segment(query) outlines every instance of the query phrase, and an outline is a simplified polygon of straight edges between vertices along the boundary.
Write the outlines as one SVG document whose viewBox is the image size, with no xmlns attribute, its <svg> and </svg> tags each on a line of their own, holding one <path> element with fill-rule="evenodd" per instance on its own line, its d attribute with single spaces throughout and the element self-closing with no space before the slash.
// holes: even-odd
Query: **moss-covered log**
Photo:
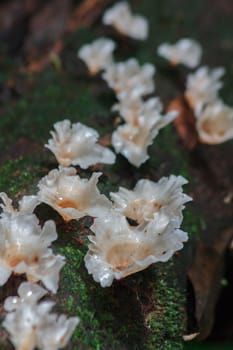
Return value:
<svg viewBox="0 0 233 350">
<path fill-rule="evenodd" d="M 87 247 L 87 237 L 91 223 L 90 218 L 65 223 L 58 214 L 46 205 L 41 205 L 35 210 L 42 223 L 49 219 L 55 220 L 59 236 L 53 247 L 55 251 L 65 255 L 67 263 L 62 270 L 58 294 L 50 296 L 56 301 L 56 309 L 69 315 L 77 315 L 82 319 L 66 349 L 103 349 L 128 350 L 132 349 L 159 350 L 178 350 L 183 348 L 183 335 L 186 330 L 186 275 L 192 256 L 190 242 L 186 246 L 185 251 L 176 255 L 167 263 L 154 264 L 148 269 L 120 281 L 115 281 L 111 288 L 101 288 L 86 271 L 83 260 Z M 17 67 L 15 60 L 3 59 L 2 87 L 11 79 L 15 80 L 20 87 L 20 92 L 5 99 L 2 104 L 0 126 L 1 133 L 0 146 L 0 191 L 5 191 L 17 201 L 23 195 L 36 193 L 39 179 L 57 166 L 55 159 L 44 146 L 49 137 L 49 132 L 55 122 L 67 118 L 74 122 L 82 122 L 98 130 L 102 138 L 106 140 L 114 128 L 115 115 L 109 111 L 115 100 L 114 95 L 100 78 L 88 78 L 85 71 L 76 58 L 76 51 L 83 44 L 101 35 L 108 35 L 98 20 L 91 28 L 79 30 L 67 36 L 63 51 L 50 66 L 37 76 L 16 73 Z M 183 91 L 185 69 L 170 69 L 156 54 L 157 45 L 164 41 L 173 41 L 182 36 L 197 38 L 205 47 L 208 32 L 203 29 L 199 32 L 198 25 L 199 21 L 204 26 L 205 1 L 129 1 L 135 11 L 143 14 L 149 18 L 150 26 L 150 39 L 142 43 L 118 37 L 118 48 L 115 57 L 122 59 L 134 56 L 141 62 L 151 62 L 158 67 L 156 77 L 157 93 L 165 103 Z M 117 156 L 116 164 L 112 166 L 98 165 L 80 174 L 89 177 L 93 169 L 103 172 L 99 186 L 101 191 L 108 196 L 110 191 L 116 191 L 120 185 L 131 189 L 140 178 L 158 179 L 171 174 L 182 175 L 191 181 L 185 192 L 193 193 L 195 189 L 192 181 L 193 167 L 192 160 L 182 145 L 173 127 L 168 125 L 159 135 L 149 149 L 150 159 L 138 169 L 134 168 L 122 156 Z M 187 207 L 182 228 L 193 238 L 206 228 L 202 213 L 194 204 Z M 213 39 L 209 40 L 205 53 L 204 62 L 210 64 L 224 64 L 224 58 L 228 53 L 227 41 L 228 36 L 227 32 L 217 32 L 218 45 L 222 48 L 223 56 L 214 57 L 215 48 Z M 0 289 L 0 302 L 8 295 L 15 295 L 20 278 L 15 281 L 11 278 L 6 286 Z M 5 330 L 0 327 L 0 348 L 6 350 L 13 348 L 7 341 Z M 233 100 L 232 93 L 228 91 L 228 78 L 226 79 L 226 99 Z M 4 312 L 0 303 L 0 316 L 3 320 Z M 223 35 L 225 41 L 219 41 Z"/>
</svg>

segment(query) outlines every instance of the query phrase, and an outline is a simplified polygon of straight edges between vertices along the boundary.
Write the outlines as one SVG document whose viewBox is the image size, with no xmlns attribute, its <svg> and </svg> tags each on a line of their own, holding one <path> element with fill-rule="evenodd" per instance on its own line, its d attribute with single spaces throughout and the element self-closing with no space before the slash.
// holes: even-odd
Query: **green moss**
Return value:
<svg viewBox="0 0 233 350">
<path fill-rule="evenodd" d="M 66 256 L 67 263 L 62 271 L 59 293 L 56 297 L 59 305 L 59 311 L 66 312 L 71 316 L 78 315 L 81 321 L 73 336 L 72 341 L 67 349 L 75 349 L 79 347 L 85 349 L 119 349 L 123 348 L 132 349 L 165 349 L 182 349 L 182 336 L 184 329 L 184 294 L 176 273 L 176 267 L 173 262 L 166 264 L 159 264 L 155 269 L 154 265 L 148 270 L 127 278 L 121 282 L 115 282 L 111 288 L 102 288 L 92 280 L 85 270 L 83 260 L 86 247 L 78 244 L 75 240 L 71 240 L 69 244 L 61 247 L 58 241 L 56 251 Z"/>
<path fill-rule="evenodd" d="M 104 85 L 104 83 L 98 80 L 93 82 L 82 80 L 73 79 L 62 72 L 58 73 L 52 69 L 48 69 L 42 73 L 37 82 L 36 88 L 32 90 L 30 94 L 26 95 L 15 104 L 15 108 L 8 104 L 4 105 L 4 118 L 1 118 L 0 123 L 1 132 L 5 135 L 0 139 L 0 146 L 3 151 L 10 144 L 21 137 L 29 137 L 33 141 L 38 141 L 42 143 L 46 143 L 50 136 L 49 133 L 54 123 L 60 120 L 69 119 L 73 122 L 82 122 L 92 127 L 96 126 L 96 121 L 98 121 L 100 134 L 102 135 L 112 130 L 109 120 L 110 117 L 109 106 L 104 103 L 100 103 L 100 99 L 92 93 L 92 89 L 96 90 L 96 85 Z M 12 125 L 17 126 L 12 130 Z M 11 129 L 11 133 L 7 132 Z"/>
<path fill-rule="evenodd" d="M 78 247 L 68 245 L 64 247 L 57 250 L 66 256 L 67 263 L 63 269 L 61 281 L 61 287 L 58 294 L 59 308 L 63 311 L 72 315 L 78 315 L 81 321 L 73 336 L 73 342 L 70 343 L 69 349 L 75 349 L 79 347 L 86 349 L 96 349 L 103 348 L 103 343 L 105 349 L 116 348 L 119 344 L 114 338 L 111 328 L 108 324 L 112 322 L 113 317 L 109 311 L 109 305 L 111 305 L 111 299 L 104 289 L 103 295 L 100 295 L 102 291 L 101 287 L 94 284 L 83 272 L 83 259 L 84 253 L 79 250 Z M 99 319 L 97 310 L 100 306 L 103 313 Z M 96 298 L 93 300 L 93 295 Z"/>
<path fill-rule="evenodd" d="M 206 229 L 206 225 L 204 217 L 201 214 L 195 207 L 194 205 L 188 203 L 187 207 L 184 212 L 184 218 L 182 226 L 183 229 L 188 232 L 189 236 L 190 237 L 194 237 L 192 238 L 198 239 L 198 238 L 202 232 Z"/>
<path fill-rule="evenodd" d="M 175 349 L 174 350 L 182 349 L 182 343 L 183 345 L 182 337 L 185 327 L 185 317 L 184 319 L 185 311 L 184 307 L 185 301 L 185 297 L 183 291 L 183 286 L 178 279 L 176 271 L 178 266 L 171 261 L 166 264 L 157 264 L 155 271 L 155 278 L 154 282 L 155 284 L 152 297 L 154 305 L 154 309 L 147 315 L 147 326 L 151 331 L 146 344 L 145 349 L 152 350 L 154 349 L 159 350 Z M 184 277 L 183 282 L 184 284 Z"/>
<path fill-rule="evenodd" d="M 5 191 L 11 198 L 11 196 L 15 197 L 18 196 L 20 197 L 25 194 L 33 194 L 37 191 L 36 186 L 37 182 L 40 178 L 41 174 L 41 169 L 38 157 L 28 157 L 26 158 L 21 158 L 13 160 L 7 160 L 4 164 L 0 169 L 0 187 L 1 191 Z"/>
</svg>

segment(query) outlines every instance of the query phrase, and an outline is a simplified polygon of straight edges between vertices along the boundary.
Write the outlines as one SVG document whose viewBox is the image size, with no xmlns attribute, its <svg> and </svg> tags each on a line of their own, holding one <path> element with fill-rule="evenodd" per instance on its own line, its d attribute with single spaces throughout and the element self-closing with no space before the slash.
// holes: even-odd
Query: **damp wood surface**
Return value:
<svg viewBox="0 0 233 350">
<path fill-rule="evenodd" d="M 132 189 L 139 179 L 146 178 L 156 181 L 171 174 L 182 175 L 190 181 L 184 191 L 194 199 L 185 209 L 182 229 L 188 232 L 190 238 L 184 249 L 166 263 L 155 264 L 146 270 L 113 283 L 110 288 L 101 288 L 85 270 L 83 258 L 87 250 L 89 228 L 92 223 L 90 218 L 65 223 L 57 213 L 43 203 L 37 208 L 36 213 L 42 223 L 49 219 L 55 220 L 59 239 L 52 244 L 54 251 L 66 256 L 66 264 L 61 272 L 60 286 L 57 294 L 50 297 L 56 301 L 55 311 L 72 316 L 78 315 L 81 321 L 66 349 L 127 350 L 178 350 L 184 347 L 183 334 L 199 332 L 199 339 L 204 340 L 210 335 L 214 341 L 226 340 L 233 341 L 233 319 L 220 297 L 227 296 L 229 310 L 233 307 L 231 297 L 233 279 L 229 275 L 229 266 L 233 266 L 233 254 L 228 245 L 232 238 L 233 186 L 232 180 L 233 166 L 233 141 L 214 146 L 198 144 L 194 150 L 188 150 L 182 142 L 173 125 L 169 125 L 161 131 L 149 149 L 150 159 L 138 169 L 129 164 L 126 159 L 119 155 L 114 165 L 97 165 L 79 173 L 84 177 L 89 177 L 94 170 L 103 172 L 99 186 L 100 191 L 106 195 L 122 186 Z M 188 71 L 184 67 L 172 68 L 156 54 L 156 47 L 163 42 L 173 42 L 182 37 L 196 38 L 204 48 L 202 64 L 213 67 L 222 66 L 226 68 L 223 88 L 220 93 L 226 103 L 233 105 L 233 49 L 232 28 L 233 6 L 231 0 L 213 1 L 167 1 L 135 0 L 129 2 L 133 10 L 148 17 L 150 27 L 149 39 L 144 42 L 124 38 L 101 25 L 101 14 L 112 1 L 97 1 L 92 8 L 89 1 L 84 2 L 89 6 L 83 8 L 83 1 L 64 2 L 63 15 L 56 14 L 53 24 L 54 34 L 46 41 L 46 33 L 40 32 L 46 43 L 46 50 L 57 48 L 49 58 L 45 55 L 38 61 L 33 29 L 36 24 L 43 27 L 43 14 L 38 0 L 22 20 L 28 30 L 11 34 L 17 43 L 12 48 L 5 39 L 0 47 L 0 190 L 5 192 L 16 201 L 26 194 L 36 194 L 38 181 L 57 165 L 55 158 L 44 146 L 54 123 L 66 118 L 74 122 L 81 122 L 97 130 L 103 143 L 107 143 L 116 125 L 116 115 L 109 110 L 116 101 L 113 93 L 99 76 L 92 78 L 88 77 L 85 67 L 77 58 L 76 53 L 80 46 L 100 36 L 109 36 L 117 41 L 116 60 L 123 60 L 135 56 L 141 63 L 150 62 L 156 66 L 156 93 L 166 106 L 176 97 L 182 95 Z M 17 287 L 24 277 L 11 277 L 7 284 L 0 289 L 0 321 L 4 319 L 3 301 L 6 296 L 16 295 Z M 7 339 L 5 330 L 0 325 L 0 350 L 14 349 Z M 62 19 L 66 25 L 57 33 L 57 25 Z M 0 26 L 2 37 L 7 39 L 7 29 Z M 219 308 L 226 308 L 227 315 L 224 319 Z M 26 67 L 42 68 L 35 73 Z M 83 20 L 81 24 L 76 24 L 81 12 Z M 228 287 L 223 288 L 224 281 L 228 280 Z M 51 1 L 51 5 L 55 6 L 56 1 Z"/>
</svg>

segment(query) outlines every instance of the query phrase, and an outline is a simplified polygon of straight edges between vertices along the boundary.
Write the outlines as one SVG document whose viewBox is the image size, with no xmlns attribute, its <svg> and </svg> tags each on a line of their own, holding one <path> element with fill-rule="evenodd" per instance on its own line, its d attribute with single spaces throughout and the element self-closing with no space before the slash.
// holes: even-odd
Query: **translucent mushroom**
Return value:
<svg viewBox="0 0 233 350">
<path fill-rule="evenodd" d="M 96 74 L 103 69 L 104 69 L 110 64 L 113 62 L 112 53 L 114 50 L 116 45 L 115 44 L 111 39 L 105 38 L 100 38 L 89 44 L 87 44 L 81 47 L 78 52 L 78 57 L 84 61 L 87 66 L 89 70 L 90 74 L 94 75 Z"/>
<path fill-rule="evenodd" d="M 0 249 L 0 284 L 1 286 L 5 284 L 12 273 L 17 274 L 26 274 L 27 280 L 33 282 L 42 281 L 45 286 L 54 293 L 57 291 L 59 278 L 59 274 L 60 270 L 65 263 L 64 261 L 64 257 L 60 255 L 54 255 L 52 251 L 49 247 L 53 241 L 57 239 L 56 227 L 53 221 L 46 221 L 42 229 L 36 216 L 32 214 L 11 215 L 5 213 L 0 220 L 0 240 L 1 244 Z"/>
<path fill-rule="evenodd" d="M 24 303 L 29 304 L 35 304 L 48 293 L 45 289 L 38 285 L 33 283 L 27 282 L 22 282 L 18 288 L 18 296 L 8 297 L 4 302 L 4 309 L 9 312 L 15 310 L 19 307 Z"/>
<path fill-rule="evenodd" d="M 140 15 L 133 15 L 129 6 L 128 2 L 123 1 L 114 5 L 105 12 L 103 18 L 103 22 L 105 25 L 109 25 L 113 26 L 116 30 L 122 34 L 134 38 L 132 39 L 145 40 L 148 36 L 148 20 L 144 17 Z"/>
<path fill-rule="evenodd" d="M 153 77 L 155 73 L 155 67 L 151 64 L 148 63 L 140 66 L 137 60 L 132 58 L 124 62 L 122 62 L 109 65 L 105 71 L 102 76 L 109 86 L 116 92 L 118 99 L 128 98 L 128 94 L 133 98 L 137 98 L 142 96 L 153 92 L 155 87 Z"/>
<path fill-rule="evenodd" d="M 181 63 L 190 68 L 194 68 L 198 65 L 199 65 L 202 53 L 202 49 L 199 43 L 196 41 L 192 39 L 185 38 L 178 40 L 175 44 L 171 45 L 173 44 L 164 43 L 159 46 L 157 51 L 159 55 L 171 62 L 171 64 L 176 65 Z"/>
<path fill-rule="evenodd" d="M 6 193 L 2 192 L 0 194 L 0 198 L 3 202 L 0 206 L 4 212 L 0 215 L 3 216 L 5 212 L 5 214 L 19 215 L 28 214 L 32 214 L 35 208 L 39 203 L 38 197 L 34 195 L 30 196 L 23 196 L 21 200 L 19 201 L 18 205 L 18 209 L 14 208 L 12 204 L 12 200 L 8 197 Z"/>
<path fill-rule="evenodd" d="M 22 283 L 18 289 L 18 296 L 10 297 L 5 300 L 4 307 L 8 312 L 2 325 L 7 330 L 10 335 L 10 339 L 16 350 L 31 350 L 35 349 L 46 350 L 57 350 L 65 347 L 79 322 L 79 317 L 74 317 L 68 318 L 64 315 L 53 314 L 51 311 L 55 303 L 50 301 L 37 302 L 47 293 L 44 289 L 36 285 L 29 283 Z"/>
<path fill-rule="evenodd" d="M 140 98 L 135 98 L 131 99 L 129 96 L 129 98 L 125 98 L 119 101 L 120 102 L 113 105 L 112 110 L 114 111 L 118 111 L 120 115 L 124 120 L 126 122 L 135 126 L 138 126 L 138 122 L 139 116 L 143 115 L 147 116 L 147 114 L 149 119 L 151 115 L 151 114 L 155 113 L 159 114 L 162 110 L 162 104 L 159 98 L 149 98 L 148 100 L 144 101 Z"/>
<path fill-rule="evenodd" d="M 195 73 L 188 75 L 187 84 L 186 88 L 185 95 L 190 105 L 194 110 L 197 117 L 201 112 L 204 106 L 209 103 L 213 103 L 217 99 L 218 91 L 223 85 L 220 79 L 224 74 L 225 70 L 223 67 L 217 68 L 212 70 L 207 67 L 200 67 Z"/>
<path fill-rule="evenodd" d="M 123 187 L 119 187 L 119 192 L 115 193 L 109 193 L 114 203 L 115 210 L 140 224 L 147 222 L 153 219 L 154 214 L 162 210 L 168 217 L 177 219 L 181 224 L 182 218 L 182 211 L 184 208 L 184 204 L 193 199 L 183 192 L 182 186 L 187 183 L 187 180 L 181 176 L 170 175 L 169 177 L 163 177 L 157 182 L 146 179 L 140 179 L 133 190 L 129 190 Z"/>
<path fill-rule="evenodd" d="M 49 142 L 45 146 L 53 152 L 56 158 L 60 165 L 64 166 L 77 165 L 84 169 L 88 168 L 91 165 L 98 163 L 102 163 L 113 164 L 115 161 L 115 154 L 110 150 L 96 143 L 99 137 L 98 132 L 92 128 L 86 126 L 80 123 L 72 124 L 69 120 L 65 120 L 60 122 L 55 123 L 54 126 L 55 131 L 51 131 L 52 138 L 47 141 Z"/>
<path fill-rule="evenodd" d="M 196 123 L 196 127 L 199 135 L 199 138 L 202 143 L 213 144 L 218 144 L 224 142 L 233 138 L 233 108 L 226 105 L 218 99 L 215 103 L 207 105 L 197 119 Z"/>
<path fill-rule="evenodd" d="M 135 127 L 129 124 L 125 124 L 120 126 L 113 132 L 112 137 L 112 143 L 116 152 L 116 153 L 120 153 L 134 166 L 138 167 L 146 161 L 150 157 L 147 153 L 147 147 L 153 143 L 153 139 L 158 135 L 156 130 L 151 131 L 148 127 L 141 128 Z"/>
<path fill-rule="evenodd" d="M 111 285 L 114 279 L 120 279 L 137 272 L 145 269 L 154 262 L 165 262 L 172 256 L 174 252 L 182 248 L 184 243 L 188 238 L 186 233 L 178 229 L 176 221 L 170 221 L 169 218 L 161 213 L 155 213 L 153 218 L 144 229 L 130 227 L 125 217 L 114 212 L 107 217 L 96 219 L 90 230 L 94 231 L 94 235 L 89 236 L 90 243 L 89 250 L 84 259 L 87 270 L 93 277 L 95 281 L 100 283 L 102 287 L 107 287 Z"/>
<path fill-rule="evenodd" d="M 149 158 L 147 151 L 148 146 L 152 144 L 154 139 L 158 134 L 160 129 L 169 123 L 176 117 L 177 113 L 171 110 L 167 115 L 163 117 L 160 115 L 154 115 L 154 117 L 149 118 L 145 115 L 139 116 L 137 122 L 137 126 L 132 125 L 128 123 L 120 126 L 113 132 L 112 137 L 112 144 L 116 152 L 117 153 L 121 153 L 132 164 L 137 167 L 138 167 L 143 163 Z"/>
<path fill-rule="evenodd" d="M 39 189 L 38 196 L 41 201 L 51 206 L 62 216 L 64 220 L 68 221 L 72 219 L 79 219 L 87 215 L 97 217 L 106 215 L 111 207 L 111 203 L 107 198 L 107 197 L 100 193 L 97 187 L 98 180 L 102 173 L 93 173 L 90 179 L 82 179 L 78 176 L 75 168 L 61 168 L 50 171 L 48 175 L 41 179 L 38 185 Z"/>
<path fill-rule="evenodd" d="M 113 106 L 112 110 L 119 111 L 120 116 L 129 124 L 138 127 L 144 123 L 150 123 L 151 126 L 156 124 L 161 126 L 169 121 L 167 120 L 172 121 L 177 115 L 177 111 L 172 111 L 168 113 L 164 116 L 162 114 L 163 106 L 159 98 L 150 98 L 145 101 L 139 98 L 133 99 L 127 98 L 122 100 Z"/>
</svg>

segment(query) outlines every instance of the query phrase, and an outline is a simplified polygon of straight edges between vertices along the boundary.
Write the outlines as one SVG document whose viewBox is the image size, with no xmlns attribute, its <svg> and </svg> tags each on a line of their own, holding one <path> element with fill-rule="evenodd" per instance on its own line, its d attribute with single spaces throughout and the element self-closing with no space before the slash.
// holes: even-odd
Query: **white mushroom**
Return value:
<svg viewBox="0 0 233 350">
<path fill-rule="evenodd" d="M 140 179 L 133 190 L 129 190 L 123 187 L 120 187 L 118 193 L 109 193 L 114 203 L 115 210 L 140 224 L 147 222 L 153 219 L 154 213 L 162 211 L 171 219 L 175 218 L 181 223 L 183 217 L 181 212 L 184 208 L 184 204 L 193 199 L 183 192 L 182 186 L 187 183 L 187 180 L 181 176 L 170 175 L 169 177 L 163 177 L 157 182 L 146 179 Z"/>
<path fill-rule="evenodd" d="M 0 194 L 0 198 L 3 202 L 0 206 L 4 212 L 0 215 L 4 217 L 4 213 L 15 215 L 30 214 L 32 214 L 35 208 L 39 203 L 38 197 L 34 195 L 30 196 L 23 196 L 18 205 L 18 209 L 14 208 L 12 204 L 12 200 L 8 197 L 6 193 L 2 192 Z"/>
<path fill-rule="evenodd" d="M 119 111 L 120 116 L 126 121 L 126 123 L 130 124 L 136 127 L 140 127 L 143 123 L 148 124 L 148 123 L 152 126 L 157 126 L 155 127 L 160 128 L 164 126 L 174 119 L 177 115 L 177 111 L 171 111 L 163 116 L 162 114 L 163 106 L 159 98 L 150 98 L 145 101 L 139 98 L 133 99 L 128 98 L 122 99 L 119 103 L 115 104 L 112 108 L 113 111 Z"/>
<path fill-rule="evenodd" d="M 186 38 L 178 40 L 175 44 L 171 45 L 173 44 L 164 43 L 159 46 L 157 51 L 159 55 L 163 57 L 169 61 L 173 64 L 176 65 L 181 63 L 190 68 L 194 68 L 198 65 L 199 65 L 202 53 L 202 49 L 199 43 L 196 41 L 192 39 L 191 39 Z"/>
<path fill-rule="evenodd" d="M 144 17 L 140 15 L 133 15 L 129 6 L 128 2 L 123 1 L 114 5 L 105 12 L 103 18 L 103 22 L 105 25 L 109 25 L 113 26 L 116 30 L 122 34 L 134 38 L 132 39 L 145 40 L 148 36 L 148 20 Z"/>
<path fill-rule="evenodd" d="M 212 104 L 208 104 L 201 113 L 198 117 L 196 121 L 196 125 L 200 140 L 202 143 L 213 144 L 218 144 L 224 142 L 233 138 L 233 108 L 225 105 L 222 101 L 218 100 Z"/>
<path fill-rule="evenodd" d="M 43 297 L 48 293 L 46 290 L 37 284 L 32 283 L 28 282 L 22 282 L 18 288 L 18 296 L 8 297 L 5 299 L 4 304 L 4 309 L 9 312 L 15 310 L 23 303 L 31 304 L 35 304 Z"/>
<path fill-rule="evenodd" d="M 190 105 L 194 110 L 196 116 L 198 117 L 206 104 L 213 103 L 217 98 L 218 94 L 218 90 L 222 87 L 222 83 L 220 80 L 226 70 L 222 67 L 210 70 L 212 69 L 206 67 L 200 67 L 197 71 L 192 74 L 188 75 L 187 84 L 186 88 L 185 95 Z"/>
<path fill-rule="evenodd" d="M 57 239 L 56 227 L 53 221 L 46 221 L 42 229 L 36 216 L 32 214 L 28 214 L 14 215 L 5 213 L 0 220 L 0 240 L 1 244 L 0 249 L 0 284 L 1 286 L 5 284 L 12 273 L 17 274 L 23 274 L 25 273 L 28 280 L 33 282 L 42 281 L 45 286 L 54 293 L 57 291 L 59 278 L 59 274 L 60 270 L 65 263 L 64 261 L 64 257 L 60 255 L 54 255 L 52 251 L 49 247 L 53 241 Z"/>
<path fill-rule="evenodd" d="M 90 72 L 90 74 L 94 75 L 96 74 L 103 69 L 104 69 L 110 64 L 113 62 L 112 53 L 114 50 L 116 45 L 115 44 L 111 39 L 105 38 L 100 38 L 89 44 L 87 44 L 81 47 L 78 52 L 78 57 L 84 61 L 88 68 Z"/>
<path fill-rule="evenodd" d="M 158 134 L 160 129 L 171 122 L 175 118 L 177 114 L 175 111 L 172 111 L 163 116 L 160 115 L 155 111 L 154 115 L 146 115 L 147 114 L 140 115 L 136 121 L 136 126 L 127 123 L 118 127 L 112 134 L 112 144 L 116 152 L 117 153 L 121 153 L 132 164 L 137 167 L 138 167 L 143 163 L 149 158 L 147 151 L 148 146 L 152 144 L 154 139 Z"/>
<path fill-rule="evenodd" d="M 131 99 L 129 95 L 129 98 L 125 98 L 121 100 L 112 107 L 113 112 L 114 111 L 119 111 L 120 116 L 124 119 L 124 121 L 135 126 L 138 126 L 139 122 L 138 121 L 141 115 L 145 117 L 145 121 L 156 115 L 157 116 L 161 114 L 163 107 L 161 102 L 159 98 L 149 98 L 148 100 L 144 101 L 140 98 L 135 98 Z"/>
<path fill-rule="evenodd" d="M 109 86 L 116 92 L 118 99 L 128 98 L 129 94 L 133 98 L 138 98 L 142 96 L 153 92 L 155 90 L 153 77 L 155 73 L 155 67 L 151 64 L 148 63 L 140 66 L 137 60 L 132 58 L 124 62 L 122 62 L 109 65 L 105 71 L 102 76 Z"/>
<path fill-rule="evenodd" d="M 52 207 L 62 216 L 64 220 L 68 221 L 72 219 L 79 219 L 87 215 L 97 217 L 106 215 L 111 207 L 111 203 L 107 198 L 107 197 L 100 193 L 96 185 L 101 174 L 102 173 L 93 173 L 90 179 L 81 179 L 77 174 L 75 168 L 61 168 L 50 171 L 48 175 L 41 179 L 38 185 L 39 189 L 38 196 L 41 201 L 42 202 L 46 203 Z"/>
<path fill-rule="evenodd" d="M 92 128 L 86 126 L 80 123 L 72 124 L 69 120 L 65 120 L 60 122 L 55 123 L 54 126 L 55 131 L 51 131 L 52 138 L 47 141 L 49 142 L 45 146 L 53 152 L 56 158 L 60 165 L 64 166 L 77 165 L 84 169 L 88 168 L 91 165 L 98 163 L 102 163 L 113 164 L 115 161 L 115 154 L 110 150 L 96 143 L 99 137 L 98 132 Z"/>
<path fill-rule="evenodd" d="M 135 127 L 129 124 L 125 124 L 120 126 L 113 132 L 112 137 L 112 144 L 116 152 L 117 153 L 121 153 L 133 166 L 139 167 L 143 163 L 149 158 L 147 151 L 148 146 L 153 143 L 153 139 L 157 136 L 158 132 L 155 128 L 152 132 L 146 125 L 140 128 L 139 127 Z"/>
<path fill-rule="evenodd" d="M 3 323 L 3 327 L 10 333 L 10 339 L 16 350 L 32 350 L 36 348 L 42 350 L 57 350 L 65 347 L 69 340 L 79 321 L 79 317 L 72 317 L 68 319 L 65 315 L 59 315 L 50 313 L 55 303 L 50 301 L 44 301 L 38 304 L 37 301 L 47 293 L 43 288 L 30 283 L 22 283 L 19 287 L 18 292 L 19 296 L 7 298 L 4 304 L 4 308 L 8 312 Z"/>
<path fill-rule="evenodd" d="M 100 283 L 102 287 L 107 287 L 111 285 L 114 279 L 120 279 L 144 269 L 153 263 L 158 262 L 165 262 L 172 256 L 174 252 L 182 248 L 184 243 L 188 238 L 186 233 L 176 228 L 178 223 L 174 220 L 170 221 L 167 216 L 162 213 L 155 213 L 153 218 L 144 229 L 133 228 L 129 226 L 124 216 L 112 212 L 108 217 L 96 219 L 91 228 L 95 235 L 89 236 L 90 241 L 89 250 L 84 259 L 86 267 L 89 273 L 92 274 L 95 281 Z"/>
</svg>

